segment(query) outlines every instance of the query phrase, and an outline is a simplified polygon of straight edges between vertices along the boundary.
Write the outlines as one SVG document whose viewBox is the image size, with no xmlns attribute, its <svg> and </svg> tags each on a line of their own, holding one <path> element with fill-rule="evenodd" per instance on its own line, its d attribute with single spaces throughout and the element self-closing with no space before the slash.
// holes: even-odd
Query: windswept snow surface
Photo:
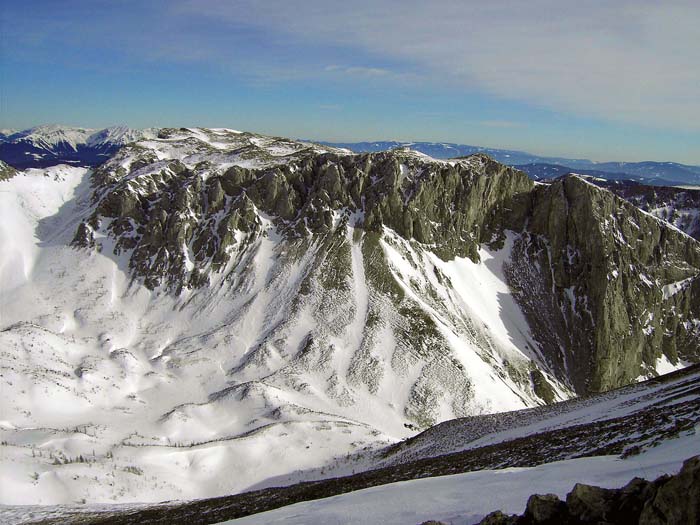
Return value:
<svg viewBox="0 0 700 525">
<path fill-rule="evenodd" d="M 457 258 L 446 263 L 436 256 L 431 257 L 432 261 L 448 277 L 464 308 L 468 310 L 471 317 L 480 319 L 487 330 L 504 346 L 515 352 L 522 353 L 529 353 L 529 357 L 533 357 L 533 350 L 539 346 L 534 340 L 524 315 L 512 295 L 503 272 L 503 265 L 510 260 L 511 251 L 516 235 L 508 230 L 503 248 L 494 251 L 484 247 L 479 250 L 480 262 L 476 263 L 467 258 Z"/>
<path fill-rule="evenodd" d="M 57 213 L 62 206 L 70 206 L 70 201 L 76 196 L 76 192 L 84 192 L 85 188 L 81 186 L 88 173 L 88 169 L 83 168 L 60 165 L 43 170 L 31 169 L 0 185 L 0 209 L 2 213 L 0 224 L 0 244 L 3 248 L 0 254 L 0 289 L 3 294 L 9 293 L 18 286 L 30 280 L 42 242 L 49 242 L 56 231 L 65 227 L 60 218 L 48 219 Z M 4 311 L 0 309 L 0 327 L 3 323 Z M 70 211 L 64 216 L 71 216 Z"/>
<path fill-rule="evenodd" d="M 375 523 L 385 525 L 416 525 L 428 520 L 437 520 L 450 525 L 470 525 L 478 522 L 491 511 L 498 510 L 511 514 L 522 513 L 530 495 L 552 493 L 564 498 L 577 482 L 610 488 L 622 487 L 635 476 L 651 480 L 661 475 L 678 473 L 685 459 L 700 453 L 700 427 L 695 433 L 671 440 L 640 455 L 622 459 L 615 456 L 601 456 L 548 463 L 537 467 L 479 471 L 456 475 L 414 480 L 384 485 L 323 499 L 305 502 L 239 519 L 223 522 L 230 525 L 345 525 Z"/>
<path fill-rule="evenodd" d="M 399 415 L 392 424 L 403 432 L 390 437 L 377 430 L 390 411 L 378 411 L 368 418 L 374 425 L 348 416 L 362 414 L 362 404 L 340 416 L 329 399 L 309 406 L 307 395 L 263 383 L 232 383 L 230 372 L 240 364 L 241 352 L 254 345 L 286 296 L 268 291 L 277 241 L 272 234 L 260 239 L 245 293 L 229 294 L 220 274 L 210 288 L 224 292 L 203 297 L 184 294 L 179 298 L 148 289 L 130 279 L 126 255 L 113 256 L 107 237 L 101 254 L 68 247 L 80 220 L 88 214 L 91 196 L 88 170 L 59 165 L 45 170 L 30 170 L 0 184 L 0 240 L 4 246 L 0 256 L 0 355 L 2 399 L 0 406 L 0 503 L 29 504 L 154 501 L 192 498 L 234 493 L 272 477 L 288 476 L 293 483 L 296 470 L 319 467 L 341 455 L 370 445 L 381 446 L 407 434 Z"/>
<path fill-rule="evenodd" d="M 515 235 L 507 231 L 506 244 L 499 250 L 491 250 L 482 247 L 479 251 L 481 260 L 478 264 L 466 258 L 456 258 L 448 263 L 430 252 L 416 249 L 415 245 L 406 241 L 387 228 L 382 244 L 387 258 L 394 271 L 394 276 L 407 295 L 420 304 L 422 308 L 431 313 L 444 336 L 455 350 L 455 355 L 464 366 L 466 376 L 475 387 L 474 414 L 517 410 L 539 404 L 535 400 L 523 398 L 521 389 L 504 373 L 499 373 L 508 361 L 515 363 L 531 360 L 538 361 L 537 344 L 533 339 L 523 313 L 512 296 L 503 274 L 503 263 L 509 259 Z M 555 379 L 550 377 L 550 381 L 555 388 L 559 399 L 567 399 L 571 394 L 558 385 Z M 436 297 L 440 299 L 430 302 L 427 298 Z M 432 293 L 419 293 L 429 288 Z"/>
<path fill-rule="evenodd" d="M 193 512 L 204 512 L 220 518 L 253 508 L 270 508 L 281 498 L 300 497 L 311 498 L 356 486 L 356 491 L 320 500 L 316 499 L 225 523 L 391 523 L 419 523 L 430 518 L 460 524 L 473 523 L 487 513 L 498 509 L 513 513 L 522 511 L 528 497 L 533 493 L 555 493 L 562 497 L 578 482 L 610 487 L 622 486 L 635 476 L 652 480 L 660 474 L 677 472 L 683 460 L 700 453 L 700 422 L 697 405 L 699 366 L 601 395 L 534 410 L 474 418 L 476 425 L 463 425 L 463 421 L 447 422 L 421 435 L 424 441 L 439 443 L 439 435 L 456 444 L 460 440 L 473 450 L 465 455 L 441 456 L 445 450 L 423 448 L 423 460 L 376 470 L 374 465 L 350 460 L 350 467 L 359 475 L 255 493 L 249 500 L 246 494 L 197 502 L 167 502 L 162 505 L 169 519 L 184 520 Z M 35 520 L 106 516 L 124 518 L 124 512 L 155 511 L 158 507 L 146 505 L 114 506 L 88 504 L 52 506 L 0 506 L 0 518 L 10 523 L 26 522 L 31 515 Z M 472 464 L 463 474 L 439 476 L 460 465 Z M 595 455 L 602 445 L 607 450 L 623 451 L 620 456 Z M 541 458 L 531 447 L 539 444 L 550 448 Z M 361 490 L 383 480 L 385 485 Z M 603 420 L 618 422 L 607 426 L 599 424 Z M 412 439 L 400 446 L 412 446 Z M 339 474 L 326 472 L 326 478 Z M 547 429 L 561 429 L 550 434 Z M 637 449 L 637 454 L 623 453 Z M 517 469 L 506 465 L 522 465 Z"/>
</svg>

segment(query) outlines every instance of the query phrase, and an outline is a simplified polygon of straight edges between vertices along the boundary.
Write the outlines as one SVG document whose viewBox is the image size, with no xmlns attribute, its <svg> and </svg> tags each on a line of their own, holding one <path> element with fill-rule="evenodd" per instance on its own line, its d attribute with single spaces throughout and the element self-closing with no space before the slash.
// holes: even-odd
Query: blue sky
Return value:
<svg viewBox="0 0 700 525">
<path fill-rule="evenodd" d="M 266 1 L 262 0 L 82 1 L 0 2 L 0 128 L 23 128 L 47 122 L 94 127 L 122 124 L 133 126 L 220 126 L 302 138 L 344 141 L 392 139 L 445 141 L 526 150 L 534 153 L 606 160 L 669 160 L 700 165 L 700 4 L 696 1 L 492 1 Z"/>
</svg>

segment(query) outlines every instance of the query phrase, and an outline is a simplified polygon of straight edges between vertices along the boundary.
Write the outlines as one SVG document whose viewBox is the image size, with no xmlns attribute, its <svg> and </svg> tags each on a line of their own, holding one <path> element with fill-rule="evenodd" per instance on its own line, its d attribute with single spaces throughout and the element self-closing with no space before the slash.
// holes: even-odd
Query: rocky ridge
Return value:
<svg viewBox="0 0 700 525">
<path fill-rule="evenodd" d="M 437 161 L 407 150 L 353 155 L 339 150 L 319 151 L 319 147 L 275 139 L 261 147 L 263 138 L 212 131 L 163 130 L 156 140 L 128 146 L 94 173 L 96 210 L 75 235 L 75 246 L 94 247 L 97 230 L 115 239 L 115 253 L 129 251 L 131 272 L 152 289 L 162 285 L 176 293 L 209 285 L 211 275 L 242 264 L 260 236 L 280 236 L 286 248 L 279 254 L 291 264 L 321 246 L 324 263 L 315 265 L 323 289 L 343 292 L 353 279 L 350 251 L 359 244 L 364 274 L 377 299 L 424 327 L 403 341 L 409 346 L 445 346 L 435 328 L 435 320 L 425 306 L 440 312 L 442 301 L 431 285 L 446 282 L 439 268 L 408 283 L 409 292 L 398 283 L 383 245 L 393 245 L 414 268 L 421 269 L 428 252 L 445 262 L 464 256 L 478 263 L 480 246 L 503 247 L 507 231 L 516 232 L 510 260 L 505 265 L 506 278 L 526 316 L 538 347 L 529 352 L 563 383 L 580 393 L 601 391 L 628 383 L 652 370 L 663 355 L 672 363 L 697 359 L 699 349 L 697 293 L 700 253 L 697 242 L 576 175 L 547 185 L 534 184 L 524 174 L 479 155 L 451 162 Z M 546 379 L 521 367 L 507 367 L 502 368 L 514 383 L 529 386 L 539 399 L 554 399 L 556 394 Z M 370 299 L 365 320 L 370 330 L 383 308 Z M 302 297 L 312 284 L 309 272 L 298 284 Z M 410 300 L 417 292 L 423 301 Z"/>
<path fill-rule="evenodd" d="M 628 180 L 609 181 L 595 177 L 587 177 L 586 180 L 605 188 L 645 211 L 667 222 L 696 239 L 700 239 L 700 189 L 692 188 L 669 186 L 651 186 Z"/>
</svg>

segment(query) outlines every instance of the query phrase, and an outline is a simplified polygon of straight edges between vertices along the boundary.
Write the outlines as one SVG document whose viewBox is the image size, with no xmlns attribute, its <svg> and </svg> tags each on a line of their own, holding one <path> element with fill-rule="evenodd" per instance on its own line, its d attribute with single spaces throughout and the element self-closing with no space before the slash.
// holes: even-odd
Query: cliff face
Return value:
<svg viewBox="0 0 700 525">
<path fill-rule="evenodd" d="M 76 237 L 76 245 L 92 244 L 91 231 L 101 224 L 117 239 L 117 250 L 133 250 L 132 267 L 151 288 L 163 282 L 177 289 L 205 285 L 208 271 L 217 271 L 230 260 L 237 244 L 234 232 L 245 235 L 260 233 L 263 222 L 270 221 L 286 240 L 327 234 L 335 229 L 341 216 L 357 216 L 354 223 L 365 232 L 382 233 L 384 227 L 389 228 L 405 239 L 419 242 L 444 259 L 467 257 L 478 261 L 478 248 L 481 243 L 503 237 L 504 217 L 515 225 L 523 220 L 509 207 L 516 197 L 522 198 L 532 189 L 532 182 L 522 173 L 478 155 L 456 163 L 438 163 L 410 152 L 400 152 L 354 155 L 302 151 L 287 163 L 267 168 L 245 168 L 237 166 L 224 169 L 205 161 L 189 169 L 180 161 L 149 163 L 153 159 L 145 152 L 130 164 L 129 170 L 109 162 L 96 171 L 98 204 L 92 217 L 80 229 Z"/>
<path fill-rule="evenodd" d="M 282 307 L 278 327 L 269 331 L 241 366 L 241 370 L 280 354 L 328 361 L 336 346 L 332 341 L 354 330 L 360 343 L 348 353 L 349 369 L 333 369 L 327 388 L 341 399 L 352 400 L 352 381 L 376 392 L 388 372 L 403 374 L 419 363 L 422 371 L 412 383 L 405 413 L 422 426 L 440 418 L 440 406 L 448 402 L 454 415 L 464 415 L 474 408 L 474 380 L 456 354 L 453 336 L 477 347 L 477 355 L 526 403 L 552 401 L 571 388 L 579 394 L 609 389 L 654 373 L 659 360 L 698 360 L 697 274 L 700 270 L 700 255 L 697 242 L 576 175 L 547 185 L 535 185 L 525 174 L 479 155 L 453 161 L 438 161 L 406 150 L 358 155 L 274 138 L 263 144 L 259 138 L 244 143 L 245 136 L 223 137 L 209 131 L 208 140 L 179 130 L 162 130 L 159 139 L 128 146 L 94 173 L 94 212 L 78 229 L 73 244 L 127 254 L 132 275 L 150 288 L 181 294 L 210 289 L 215 275 L 223 275 L 233 293 L 253 289 L 257 266 L 268 241 L 274 269 L 265 276 L 266 288 L 283 287 L 289 299 Z M 504 278 L 527 321 L 521 341 L 509 333 L 500 338 L 465 305 L 469 300 L 456 292 L 448 264 L 465 258 L 479 266 L 485 251 L 510 249 L 503 268 Z M 313 312 L 314 324 L 302 341 L 292 341 L 277 328 L 299 325 L 301 312 Z M 236 163 L 221 159 L 221 150 L 236 153 Z M 498 315 L 508 315 L 502 304 Z"/>
<path fill-rule="evenodd" d="M 516 244 L 509 270 L 510 280 L 546 355 L 555 368 L 570 377 L 578 393 L 602 391 L 631 382 L 664 355 L 674 364 L 678 359 L 697 361 L 698 347 L 697 301 L 693 299 L 700 265 L 700 254 L 696 241 L 612 194 L 595 186 L 575 175 L 546 186 L 538 186 L 532 194 L 531 206 L 525 231 Z"/>
</svg>

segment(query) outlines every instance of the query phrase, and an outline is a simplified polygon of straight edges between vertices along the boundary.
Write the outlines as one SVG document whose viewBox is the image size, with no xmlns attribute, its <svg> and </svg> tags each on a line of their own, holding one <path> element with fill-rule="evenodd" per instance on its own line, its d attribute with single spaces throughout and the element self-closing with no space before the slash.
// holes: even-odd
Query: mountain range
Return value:
<svg viewBox="0 0 700 525">
<path fill-rule="evenodd" d="M 334 143 L 320 141 L 322 145 L 358 152 L 379 152 L 399 148 L 408 148 L 438 159 L 454 158 L 482 153 L 504 164 L 517 167 L 535 180 L 555 178 L 572 172 L 612 180 L 633 180 L 645 184 L 670 186 L 685 185 L 700 185 L 700 167 L 671 162 L 594 162 L 589 160 L 535 155 L 521 151 L 450 143 L 393 141 Z M 140 130 L 119 126 L 102 129 L 95 129 L 53 125 L 43 125 L 21 131 L 5 129 L 0 130 L 0 159 L 15 168 L 46 167 L 63 163 L 86 167 L 94 167 L 105 161 L 126 143 L 155 136 L 158 128 Z"/>
<path fill-rule="evenodd" d="M 456 158 L 481 153 L 485 154 L 497 161 L 507 165 L 516 167 L 525 172 L 535 180 L 555 178 L 573 172 L 600 177 L 610 180 L 627 179 L 654 185 L 700 185 L 700 166 L 686 165 L 680 163 L 647 161 L 641 162 L 596 162 L 585 159 L 575 159 L 541 156 L 515 150 L 500 149 L 450 143 L 393 141 L 372 142 L 340 143 L 320 142 L 327 145 L 346 149 L 356 152 L 375 152 L 401 148 L 408 148 L 439 159 Z"/>
<path fill-rule="evenodd" d="M 64 165 L 15 169 L 1 165 L 0 196 L 0 341 L 3 390 L 1 496 L 5 504 L 126 503 L 213 497 L 305 481 L 354 463 L 356 469 L 392 466 L 421 457 L 421 439 L 401 442 L 446 421 L 467 417 L 503 428 L 494 414 L 508 412 L 518 419 L 570 407 L 555 403 L 598 394 L 671 372 L 700 361 L 700 243 L 686 232 L 694 224 L 660 212 L 669 203 L 651 192 L 634 205 L 635 195 L 617 196 L 614 186 L 580 174 L 540 182 L 481 153 L 446 161 L 407 148 L 358 154 L 332 146 L 220 128 L 165 128 L 136 133 L 57 130 L 53 142 L 30 138 L 45 163 L 109 136 L 123 143 L 96 166 Z M 429 440 L 451 454 L 468 431 L 459 430 L 457 438 Z M 678 409 L 677 421 L 695 418 L 693 402 Z"/>
<path fill-rule="evenodd" d="M 61 164 L 69 164 L 79 166 L 95 166 L 101 164 L 126 143 L 154 135 L 154 130 L 134 130 L 122 125 L 103 129 L 80 128 L 55 125 L 44 125 L 20 131 L 4 129 L 0 131 L 0 159 L 17 169 L 45 167 Z"/>
</svg>

